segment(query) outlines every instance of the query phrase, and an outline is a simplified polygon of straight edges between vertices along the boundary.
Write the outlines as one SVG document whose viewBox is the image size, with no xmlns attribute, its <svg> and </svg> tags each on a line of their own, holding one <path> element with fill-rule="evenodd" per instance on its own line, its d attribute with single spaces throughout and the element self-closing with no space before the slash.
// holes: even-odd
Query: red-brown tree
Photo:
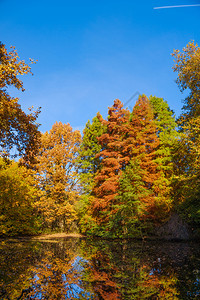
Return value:
<svg viewBox="0 0 200 300">
<path fill-rule="evenodd" d="M 125 152 L 129 154 L 129 159 L 136 159 L 142 171 L 142 180 L 144 184 L 146 191 L 143 196 L 140 200 L 143 205 L 143 210 L 147 212 L 142 216 L 144 217 L 156 219 L 156 210 L 158 197 L 157 197 L 160 192 L 160 186 L 154 184 L 158 179 L 160 175 L 158 164 L 156 161 L 157 153 L 157 149 L 159 145 L 159 140 L 156 133 L 156 125 L 153 119 L 153 110 L 147 97 L 143 95 L 144 96 L 140 96 L 133 109 L 130 119 L 128 134 L 128 138 L 126 140 L 126 146 L 124 149 Z"/>
<path fill-rule="evenodd" d="M 99 138 L 99 142 L 102 147 L 102 151 L 97 155 L 101 160 L 101 169 L 97 174 L 95 178 L 95 186 L 93 191 L 94 195 L 94 199 L 92 203 L 92 211 L 98 225 L 108 222 L 110 214 L 113 214 L 112 208 L 115 202 L 116 197 L 118 193 L 119 185 L 119 180 L 122 170 L 125 166 L 129 160 L 128 156 L 124 155 L 123 149 L 124 145 L 124 138 L 126 134 L 126 128 L 128 121 L 130 113 L 127 109 L 123 109 L 122 103 L 118 99 L 114 101 L 113 106 L 109 108 L 107 120 L 102 120 L 103 124 L 107 127 L 106 133 L 102 134 Z"/>
</svg>

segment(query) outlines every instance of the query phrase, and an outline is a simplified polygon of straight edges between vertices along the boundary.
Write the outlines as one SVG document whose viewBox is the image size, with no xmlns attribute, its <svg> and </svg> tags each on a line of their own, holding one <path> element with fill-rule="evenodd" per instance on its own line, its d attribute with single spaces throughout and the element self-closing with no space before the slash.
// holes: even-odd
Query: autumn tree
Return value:
<svg viewBox="0 0 200 300">
<path fill-rule="evenodd" d="M 157 160 L 158 156 L 157 151 L 160 143 L 157 135 L 157 131 L 156 124 L 154 120 L 153 110 L 150 103 L 149 99 L 144 95 L 139 97 L 139 98 L 135 105 L 131 114 L 129 126 L 128 137 L 126 141 L 126 145 L 123 151 L 127 152 L 130 158 L 138 163 L 142 173 L 140 172 L 142 176 L 142 181 L 146 190 L 143 196 L 141 195 L 140 201 L 143 207 L 143 218 L 151 219 L 157 221 L 162 216 L 159 216 L 161 211 L 165 208 L 166 209 L 164 200 L 160 196 L 166 187 L 163 181 L 162 184 L 163 185 L 155 184 L 161 176 L 161 173 L 159 169 L 159 165 Z"/>
<path fill-rule="evenodd" d="M 114 104 L 109 110 L 108 119 L 101 122 L 106 126 L 106 132 L 101 135 L 98 139 L 101 146 L 101 152 L 95 156 L 101 160 L 101 166 L 95 177 L 95 184 L 93 190 L 94 197 L 91 202 L 87 213 L 93 217 L 90 223 L 91 228 L 96 227 L 98 234 L 104 234 L 118 236 L 133 236 L 139 233 L 152 221 L 156 223 L 163 221 L 167 216 L 172 207 L 171 186 L 172 167 L 169 147 L 173 144 L 175 137 L 175 121 L 172 117 L 172 113 L 165 102 L 161 98 L 158 102 L 153 97 L 154 109 L 147 96 L 140 96 L 133 109 L 132 113 L 122 108 L 123 106 L 119 100 L 115 100 Z"/>
<path fill-rule="evenodd" d="M 35 207 L 35 203 L 39 195 L 37 188 L 35 187 L 35 183 L 33 179 L 33 175 L 31 170 L 27 170 L 24 166 L 19 166 L 17 162 L 13 161 L 6 160 L 6 161 L 0 158 L 0 235 L 15 235 L 36 234 L 40 226 L 40 219 Z"/>
<path fill-rule="evenodd" d="M 184 101 L 183 112 L 179 120 L 179 123 L 182 127 L 186 123 L 190 122 L 190 118 L 199 117 L 200 113 L 199 98 L 200 100 L 200 83 L 199 79 L 200 73 L 200 48 L 194 42 L 190 42 L 182 51 L 178 50 L 174 50 L 172 55 L 174 58 L 174 64 L 173 71 L 178 72 L 178 76 L 176 81 L 179 87 L 181 92 L 188 91 L 188 95 Z"/>
<path fill-rule="evenodd" d="M 112 232 L 117 236 L 125 237 L 136 236 L 141 236 L 146 229 L 151 227 L 152 221 L 157 223 L 163 222 L 167 218 L 172 207 L 173 200 L 172 195 L 173 166 L 172 157 L 173 146 L 176 140 L 175 119 L 172 112 L 169 108 L 167 103 L 160 98 L 152 97 L 149 99 L 144 95 L 140 96 L 134 107 L 128 123 L 126 125 L 126 134 L 124 137 L 123 156 L 128 156 L 129 161 L 122 173 L 120 177 L 120 182 L 118 196 L 116 196 L 117 202 L 114 207 L 116 208 L 116 213 L 112 215 L 111 222 Z"/>
<path fill-rule="evenodd" d="M 81 137 L 80 132 L 76 130 L 73 132 L 71 125 L 59 123 L 56 122 L 50 131 L 43 134 L 41 138 L 41 147 L 39 150 L 39 154 L 37 157 L 37 166 L 39 185 L 44 194 L 37 203 L 37 207 L 42 213 L 44 220 L 44 226 L 51 229 L 68 230 L 76 218 L 75 205 L 76 199 L 77 201 L 78 191 L 76 186 L 77 178 L 77 171 L 75 167 L 75 162 L 77 158 Z"/>
<path fill-rule="evenodd" d="M 10 52 L 8 52 L 4 45 L 0 42 L 0 155 L 3 156 L 23 156 L 25 160 L 29 161 L 34 158 L 34 150 L 37 149 L 40 133 L 38 130 L 39 123 L 38 125 L 36 122 L 40 109 L 33 111 L 28 114 L 23 111 L 19 103 L 19 99 L 11 97 L 8 92 L 8 87 L 14 87 L 21 91 L 25 91 L 22 80 L 18 77 L 25 74 L 31 73 L 31 67 L 22 60 L 20 60 L 17 52 L 13 46 Z M 34 63 L 32 59 L 30 63 Z"/>
<path fill-rule="evenodd" d="M 200 116 L 200 48 L 194 42 L 190 42 L 182 51 L 178 50 L 174 50 L 173 56 L 174 58 L 174 71 L 178 73 L 177 83 L 181 92 L 187 91 L 189 95 L 185 98 L 184 105 L 182 109 L 182 113 L 178 120 L 178 124 L 181 132 L 181 139 L 177 145 L 175 159 L 176 157 L 176 166 L 175 173 L 178 179 L 177 189 L 178 193 L 176 194 L 177 202 L 183 203 L 182 212 L 185 215 L 186 219 L 194 223 L 199 224 L 200 222 L 200 206 L 199 204 L 200 192 Z"/>
<path fill-rule="evenodd" d="M 124 143 L 123 138 L 124 134 L 126 134 L 125 129 L 127 121 L 128 123 L 129 111 L 124 109 L 122 104 L 119 100 L 115 100 L 113 106 L 109 108 L 108 112 L 108 116 L 107 120 L 102 120 L 103 125 L 106 126 L 106 132 L 101 135 L 98 140 L 102 148 L 101 152 L 95 156 L 101 159 L 101 168 L 97 173 L 95 177 L 95 185 L 93 191 L 94 195 L 94 199 L 91 205 L 92 213 L 94 219 L 97 225 L 101 227 L 101 233 L 103 232 L 102 230 L 108 231 L 109 230 L 108 226 L 109 216 L 115 213 L 113 210 L 113 206 L 115 203 L 116 196 L 118 195 L 119 184 L 119 180 L 122 170 L 125 166 L 129 158 L 123 153 L 123 147 Z"/>
</svg>

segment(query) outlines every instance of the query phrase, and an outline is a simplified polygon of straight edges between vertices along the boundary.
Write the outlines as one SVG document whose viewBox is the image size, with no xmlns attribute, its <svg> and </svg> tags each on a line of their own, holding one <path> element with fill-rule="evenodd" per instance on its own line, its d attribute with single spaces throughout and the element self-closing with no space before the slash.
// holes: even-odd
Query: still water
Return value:
<svg viewBox="0 0 200 300">
<path fill-rule="evenodd" d="M 56 239 L 48 241 L 26 241 L 8 240 L 0 241 L 0 299 L 106 299 L 111 300 L 122 299 L 200 299 L 200 243 L 138 242 L 132 240 L 114 241 L 102 240 L 98 239 L 72 238 L 66 239 Z"/>
</svg>

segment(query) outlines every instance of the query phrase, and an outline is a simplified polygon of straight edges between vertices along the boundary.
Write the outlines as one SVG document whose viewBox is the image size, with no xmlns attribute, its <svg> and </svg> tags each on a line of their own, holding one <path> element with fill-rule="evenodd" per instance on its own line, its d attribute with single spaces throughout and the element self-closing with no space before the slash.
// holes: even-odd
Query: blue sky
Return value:
<svg viewBox="0 0 200 300">
<path fill-rule="evenodd" d="M 175 82 L 176 76 L 172 69 L 173 59 L 170 54 L 176 49 L 182 49 L 189 41 L 194 40 L 200 47 L 200 7 L 190 7 L 154 10 L 156 6 L 200 4 L 200 1 L 172 0 L 118 1 L 92 0 L 76 1 L 60 0 L 24 1 L 0 0 L 0 39 L 7 47 L 14 45 L 18 51 L 20 58 L 28 61 L 29 57 L 39 61 L 32 68 L 34 76 L 29 75 L 23 77 L 24 84 L 26 91 L 23 93 L 12 90 L 12 95 L 20 97 L 20 103 L 24 110 L 33 105 L 36 109 L 39 105 L 43 108 L 39 118 L 41 131 L 50 130 L 54 122 L 59 121 L 70 124 L 74 129 L 83 129 L 87 121 L 92 119 L 98 111 L 106 118 L 108 107 L 113 104 L 114 99 L 118 98 L 125 104 L 135 92 L 164 98 L 175 112 L 177 117 L 180 113 L 184 96 L 180 92 Z M 136 98 L 128 105 L 133 106 Z"/>
</svg>

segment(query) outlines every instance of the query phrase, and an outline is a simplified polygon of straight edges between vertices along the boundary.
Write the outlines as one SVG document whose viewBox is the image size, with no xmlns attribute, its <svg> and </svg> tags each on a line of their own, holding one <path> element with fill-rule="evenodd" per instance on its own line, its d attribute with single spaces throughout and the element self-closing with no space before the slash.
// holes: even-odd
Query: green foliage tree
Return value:
<svg viewBox="0 0 200 300">
<path fill-rule="evenodd" d="M 83 136 L 79 151 L 79 155 L 77 161 L 78 166 L 79 170 L 79 177 L 80 183 L 83 193 L 90 194 L 94 184 L 94 177 L 96 173 L 100 168 L 100 158 L 95 156 L 100 152 L 102 147 L 99 142 L 98 139 L 106 130 L 105 126 L 101 123 L 102 117 L 99 112 L 92 120 L 92 124 L 90 121 L 87 122 L 84 130 L 83 131 Z"/>
<path fill-rule="evenodd" d="M 158 179 L 154 184 L 160 185 L 164 185 L 165 188 L 159 196 L 160 196 L 162 200 L 168 207 L 168 213 L 172 208 L 173 204 L 174 170 L 174 158 L 173 156 L 175 147 L 176 147 L 178 140 L 177 123 L 173 111 L 169 107 L 168 103 L 161 98 L 150 96 L 149 100 L 151 105 L 153 109 L 153 115 L 157 130 L 157 135 L 159 139 L 159 145 L 157 151 L 157 158 L 156 160 L 159 166 L 158 167 L 160 174 Z"/>
<path fill-rule="evenodd" d="M 153 113 L 155 122 L 157 129 L 157 135 L 159 138 L 160 143 L 159 146 L 159 153 L 162 158 L 162 162 L 161 164 L 162 168 L 167 176 L 171 175 L 173 171 L 173 165 L 172 150 L 177 140 L 178 134 L 176 129 L 177 127 L 176 119 L 175 118 L 174 113 L 169 107 L 168 103 L 161 98 L 156 97 L 154 96 L 150 96 L 149 100 L 151 105 L 153 109 Z"/>
<path fill-rule="evenodd" d="M 80 147 L 78 157 L 76 162 L 78 169 L 79 174 L 78 174 L 80 189 L 80 195 L 77 207 L 79 218 L 79 223 L 80 229 L 84 232 L 86 228 L 91 227 L 90 220 L 91 222 L 91 217 L 89 209 L 92 198 L 92 191 L 94 187 L 95 182 L 94 181 L 95 176 L 101 165 L 101 161 L 99 157 L 95 156 L 100 152 L 102 147 L 97 139 L 106 131 L 106 127 L 102 123 L 102 117 L 99 112 L 92 120 L 92 124 L 88 121 L 83 132 L 83 136 Z"/>
<path fill-rule="evenodd" d="M 29 114 L 25 113 L 18 102 L 19 98 L 12 98 L 9 94 L 7 89 L 11 86 L 15 87 L 19 90 L 24 91 L 23 82 L 19 79 L 19 75 L 31 73 L 31 68 L 24 61 L 20 61 L 17 52 L 13 46 L 10 52 L 8 52 L 4 45 L 0 42 L 0 156 L 9 156 L 10 152 L 14 156 L 24 156 L 24 160 L 29 161 L 34 159 L 35 151 L 37 149 L 40 133 L 38 130 L 39 123 L 38 125 L 36 122 L 40 109 L 34 112 L 34 111 Z M 33 63 L 32 59 L 30 63 Z"/>
<path fill-rule="evenodd" d="M 120 178 L 119 191 L 117 198 L 117 204 L 115 205 L 116 213 L 111 216 L 110 225 L 113 236 L 126 238 L 131 237 L 141 236 L 142 232 L 145 228 L 145 224 L 140 221 L 144 213 L 145 215 L 145 208 L 141 201 L 142 197 L 147 196 L 148 192 L 146 191 L 144 182 L 142 181 L 143 173 L 142 169 L 141 169 L 137 160 L 133 159 L 129 163 L 126 168 L 123 172 Z"/>
<path fill-rule="evenodd" d="M 35 203 L 39 195 L 33 179 L 33 175 L 31 170 L 27 170 L 24 166 L 19 166 L 17 162 L 5 160 L 1 158 L 0 161 L 0 235 L 19 235 L 36 234 L 40 226 L 40 221 L 39 217 L 35 208 Z"/>
</svg>

